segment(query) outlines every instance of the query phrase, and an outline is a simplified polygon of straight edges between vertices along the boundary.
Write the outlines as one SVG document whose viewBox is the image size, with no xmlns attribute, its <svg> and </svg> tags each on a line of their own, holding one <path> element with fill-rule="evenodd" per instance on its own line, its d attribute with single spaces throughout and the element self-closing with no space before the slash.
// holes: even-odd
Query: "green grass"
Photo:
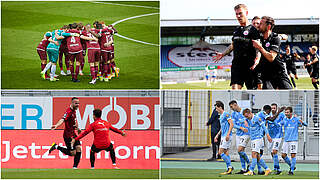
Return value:
<svg viewBox="0 0 320 180">
<path fill-rule="evenodd" d="M 282 174 L 278 175 L 270 175 L 266 176 L 258 175 L 250 176 L 246 176 L 239 174 L 224 175 L 220 175 L 220 173 L 225 171 L 226 170 L 208 169 L 192 169 L 170 168 L 162 168 L 161 171 L 161 178 L 166 179 L 318 179 L 319 177 L 319 173 L 315 171 L 296 171 L 294 172 L 294 176 L 290 176 L 289 177 L 288 172 L 283 172 Z"/>
<path fill-rule="evenodd" d="M 10 2 L 6 1 L 1 3 L 1 14 L 2 18 L 1 41 L 2 45 L 1 50 L 2 88 L 5 89 L 159 89 L 159 47 L 139 43 L 115 36 L 115 60 L 117 65 L 120 69 L 120 77 L 107 82 L 98 82 L 94 85 L 87 84 L 91 80 L 87 56 L 85 56 L 84 76 L 78 76 L 81 82 L 76 84 L 70 81 L 71 77 L 67 76 L 65 77 L 61 76 L 59 82 L 49 82 L 40 78 L 40 60 L 36 50 L 37 45 L 41 40 L 44 33 L 62 27 L 62 25 L 75 22 L 92 23 L 96 20 L 103 20 L 107 25 L 129 17 L 153 13 L 158 13 L 159 9 L 146 8 L 87 2 L 64 1 L 54 2 L 47 1 L 29 2 Z M 134 39 L 155 44 L 159 44 L 159 14 L 129 20 L 119 23 L 115 27 L 121 35 Z M 155 7 L 159 7 L 159 2 L 112 2 L 119 4 L 126 4 Z M 60 69 L 57 65 L 57 74 L 60 74 Z"/>
<path fill-rule="evenodd" d="M 4 179 L 159 179 L 159 170 L 133 169 L 79 169 L 75 170 L 71 169 L 1 169 L 1 178 Z"/>
<path fill-rule="evenodd" d="M 228 81 L 220 81 L 215 84 L 213 82 L 211 87 L 206 86 L 206 82 L 188 83 L 169 84 L 161 84 L 163 90 L 164 89 L 211 89 L 220 90 L 231 89 L 230 82 L 230 81 L 226 80 Z M 314 88 L 311 83 L 311 79 L 306 77 L 302 78 L 297 79 L 299 80 L 295 80 L 297 87 L 297 89 L 311 89 L 313 90 Z M 246 89 L 245 87 L 244 89 Z"/>
</svg>

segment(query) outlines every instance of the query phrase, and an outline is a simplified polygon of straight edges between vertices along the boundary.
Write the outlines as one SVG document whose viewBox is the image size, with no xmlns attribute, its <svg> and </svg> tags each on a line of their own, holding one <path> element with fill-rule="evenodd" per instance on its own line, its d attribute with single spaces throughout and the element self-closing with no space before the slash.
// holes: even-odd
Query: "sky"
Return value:
<svg viewBox="0 0 320 180">
<path fill-rule="evenodd" d="M 246 4 L 249 12 L 248 16 L 250 19 L 256 16 L 270 16 L 276 19 L 281 18 L 302 18 L 319 17 L 319 10 L 320 0 L 160 0 L 160 15 L 161 19 L 208 19 L 206 18 L 215 19 L 235 19 L 235 14 L 233 9 L 235 5 L 240 4 Z"/>
</svg>

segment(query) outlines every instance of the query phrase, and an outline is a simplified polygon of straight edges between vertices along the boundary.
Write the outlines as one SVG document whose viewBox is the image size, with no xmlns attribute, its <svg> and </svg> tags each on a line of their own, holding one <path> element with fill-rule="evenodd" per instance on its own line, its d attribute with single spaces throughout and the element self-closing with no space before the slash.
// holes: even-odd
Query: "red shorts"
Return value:
<svg viewBox="0 0 320 180">
<path fill-rule="evenodd" d="M 76 58 L 76 61 L 81 62 L 81 61 L 83 58 L 82 52 L 74 54 L 69 54 L 69 60 L 70 62 L 74 62 Z"/>
<path fill-rule="evenodd" d="M 90 63 L 99 62 L 100 60 L 100 50 L 98 49 L 88 49 L 88 62 Z"/>
<path fill-rule="evenodd" d="M 37 49 L 37 52 L 41 60 L 47 60 L 47 55 L 45 50 L 41 50 Z"/>
<path fill-rule="evenodd" d="M 105 62 L 106 62 L 113 59 L 114 58 L 113 55 L 115 55 L 111 52 L 109 52 L 101 51 L 101 55 L 104 63 Z"/>
</svg>

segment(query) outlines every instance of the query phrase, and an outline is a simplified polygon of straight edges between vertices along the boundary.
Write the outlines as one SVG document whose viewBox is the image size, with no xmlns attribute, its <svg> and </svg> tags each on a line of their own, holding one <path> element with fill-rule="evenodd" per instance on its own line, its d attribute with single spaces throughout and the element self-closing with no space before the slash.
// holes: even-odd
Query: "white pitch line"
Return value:
<svg viewBox="0 0 320 180">
<path fill-rule="evenodd" d="M 134 7 L 148 8 L 151 9 L 160 9 L 158 7 L 144 6 L 135 5 L 123 4 L 112 3 L 104 2 L 99 2 L 93 1 L 95 2 L 91 2 L 94 3 L 106 4 L 115 5 L 123 6 Z"/>
<path fill-rule="evenodd" d="M 145 14 L 131 17 L 120 20 L 113 23 L 111 24 L 114 26 L 119 23 L 129 20 L 142 17 L 147 16 L 158 14 L 160 13 L 151 13 L 149 14 Z M 157 44 L 155 44 L 142 41 L 134 39 L 121 35 L 117 33 L 116 35 L 115 33 L 116 36 L 129 40 L 140 43 L 154 46 L 160 46 Z"/>
</svg>

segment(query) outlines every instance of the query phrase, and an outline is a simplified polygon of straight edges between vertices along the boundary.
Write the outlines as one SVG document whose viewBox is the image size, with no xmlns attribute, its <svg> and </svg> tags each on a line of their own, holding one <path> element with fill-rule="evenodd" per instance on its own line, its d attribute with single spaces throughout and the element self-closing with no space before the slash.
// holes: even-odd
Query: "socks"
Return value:
<svg viewBox="0 0 320 180">
<path fill-rule="evenodd" d="M 113 164 L 116 164 L 116 158 L 114 149 L 113 148 L 110 150 L 110 154 L 111 158 Z"/>
<path fill-rule="evenodd" d="M 275 154 L 274 156 L 273 154 L 274 169 L 274 170 L 278 170 L 276 171 L 280 170 L 279 162 L 278 155 L 279 154 Z"/>
<path fill-rule="evenodd" d="M 98 66 L 94 66 L 95 70 L 95 76 L 96 78 L 98 73 L 99 69 L 98 71 Z"/>
<path fill-rule="evenodd" d="M 261 166 L 265 169 L 269 169 L 265 162 L 262 158 L 259 159 L 261 160 L 257 163 L 261 165 L 259 166 Z"/>
<path fill-rule="evenodd" d="M 318 89 L 317 83 L 312 83 L 312 84 L 316 90 L 317 89 Z"/>
<path fill-rule="evenodd" d="M 70 157 L 71 153 L 67 148 L 66 148 L 59 146 L 58 145 L 57 149 L 66 155 L 69 155 Z"/>
<path fill-rule="evenodd" d="M 288 157 L 287 155 L 285 158 L 283 158 L 286 163 L 291 167 L 291 163 L 289 158 Z"/>
<path fill-rule="evenodd" d="M 106 63 L 105 65 L 104 63 L 104 77 L 107 78 L 109 66 L 110 65 Z"/>
<path fill-rule="evenodd" d="M 41 62 L 41 71 L 43 71 L 43 70 L 46 66 L 46 64 L 42 64 Z"/>
<path fill-rule="evenodd" d="M 90 70 L 92 78 L 93 79 L 97 78 L 95 76 L 95 67 L 94 66 L 90 66 Z"/>
<path fill-rule="evenodd" d="M 294 172 L 295 164 L 296 166 L 296 158 L 294 158 L 296 157 L 292 158 L 291 167 L 290 165 L 291 171 L 292 172 Z"/>
<path fill-rule="evenodd" d="M 74 73 L 74 65 L 70 65 L 70 69 L 72 77 L 73 80 L 75 76 Z"/>
<path fill-rule="evenodd" d="M 226 163 L 227 168 L 231 167 L 231 161 L 230 156 L 228 156 L 223 153 L 222 152 L 221 157 Z"/>
<path fill-rule="evenodd" d="M 243 157 L 243 152 L 238 152 L 238 153 L 240 157 L 240 159 L 242 170 L 245 170 L 246 168 L 246 162 Z"/>
<path fill-rule="evenodd" d="M 46 73 L 49 68 L 50 68 L 52 63 L 50 61 L 45 67 L 43 71 L 42 72 Z"/>
<path fill-rule="evenodd" d="M 257 162 L 258 172 L 263 172 L 263 170 L 260 163 Z"/>
<path fill-rule="evenodd" d="M 244 151 L 240 152 L 241 154 L 241 155 L 247 164 L 251 163 L 250 162 L 249 158 L 245 152 Z"/>
<path fill-rule="evenodd" d="M 290 77 L 292 83 L 294 87 L 295 89 L 296 87 L 296 83 L 295 85 L 294 77 Z"/>
<path fill-rule="evenodd" d="M 56 65 L 54 64 L 52 64 L 51 68 L 51 72 L 50 76 L 52 76 L 49 78 L 53 79 L 56 71 Z"/>
<path fill-rule="evenodd" d="M 79 75 L 80 66 L 78 65 L 76 65 L 76 69 L 74 77 L 74 79 L 77 79 L 78 73 Z"/>
<path fill-rule="evenodd" d="M 249 170 L 253 172 L 255 168 L 255 167 L 257 164 L 257 158 L 252 158 L 252 162 L 249 168 Z"/>
<path fill-rule="evenodd" d="M 78 167 L 78 165 L 80 161 L 81 156 L 81 152 L 76 152 L 76 154 L 74 158 L 74 163 L 73 167 Z"/>
<path fill-rule="evenodd" d="M 91 168 L 94 168 L 95 160 L 95 153 L 91 151 L 90 152 L 90 158 Z"/>
</svg>

